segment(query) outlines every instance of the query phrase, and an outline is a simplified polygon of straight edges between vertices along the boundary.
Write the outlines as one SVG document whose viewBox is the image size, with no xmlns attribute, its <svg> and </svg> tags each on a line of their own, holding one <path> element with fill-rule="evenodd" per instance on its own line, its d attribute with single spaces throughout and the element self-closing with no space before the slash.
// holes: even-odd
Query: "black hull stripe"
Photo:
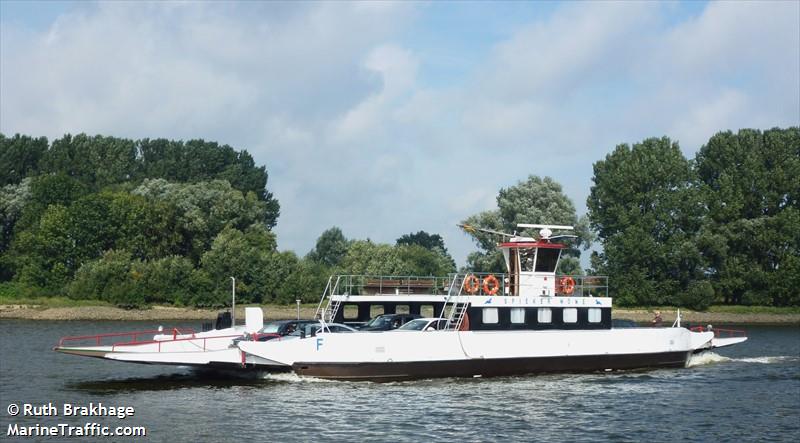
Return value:
<svg viewBox="0 0 800 443">
<path fill-rule="evenodd" d="M 489 359 L 473 359 L 417 362 L 343 363 L 318 363 L 298 362 L 291 367 L 299 375 L 326 379 L 388 381 L 449 377 L 472 377 L 477 376 L 490 377 L 562 372 L 592 372 L 608 370 L 621 370 L 657 368 L 684 367 L 692 352 L 681 352 L 660 353 L 550 357 Z"/>
</svg>

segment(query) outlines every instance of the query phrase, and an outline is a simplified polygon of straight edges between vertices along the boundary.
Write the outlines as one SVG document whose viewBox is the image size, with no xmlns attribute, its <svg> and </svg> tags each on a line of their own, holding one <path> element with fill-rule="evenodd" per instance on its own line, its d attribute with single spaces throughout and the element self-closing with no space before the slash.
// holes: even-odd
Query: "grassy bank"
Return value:
<svg viewBox="0 0 800 443">
<path fill-rule="evenodd" d="M 125 310 L 94 300 L 74 300 L 62 297 L 50 297 L 26 299 L 0 297 L 0 319 L 57 320 L 93 320 L 188 321 L 195 320 L 212 321 L 216 316 L 220 309 L 203 309 L 167 306 L 155 306 L 145 309 Z M 800 307 L 736 306 L 723 306 L 719 305 L 702 312 L 680 309 L 684 323 L 699 324 L 789 324 L 800 325 Z M 614 308 L 614 318 L 627 319 L 642 323 L 648 323 L 652 320 L 654 310 L 660 310 L 664 324 L 670 324 L 675 320 L 677 309 L 673 307 L 641 307 L 639 308 Z M 277 305 L 261 305 L 267 320 L 295 318 L 298 314 L 296 305 Z M 301 305 L 300 314 L 301 318 L 312 318 L 317 307 L 315 303 Z M 244 306 L 237 306 L 237 318 L 244 318 Z"/>
</svg>

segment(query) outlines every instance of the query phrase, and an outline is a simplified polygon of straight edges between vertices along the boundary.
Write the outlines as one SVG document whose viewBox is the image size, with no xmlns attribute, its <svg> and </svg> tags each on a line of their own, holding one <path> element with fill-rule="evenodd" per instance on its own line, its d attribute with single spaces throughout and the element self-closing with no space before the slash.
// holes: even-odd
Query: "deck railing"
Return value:
<svg viewBox="0 0 800 443">
<path fill-rule="evenodd" d="M 157 352 L 162 352 L 162 345 L 179 342 L 185 342 L 195 347 L 197 351 L 206 351 L 208 342 L 222 339 L 229 340 L 243 336 L 240 334 L 232 334 L 230 335 L 203 337 L 194 337 L 196 336 L 177 338 L 174 335 L 172 339 L 158 340 L 149 340 L 114 343 L 111 350 L 113 353 L 119 347 L 144 345 L 149 344 L 157 344 Z M 169 350 L 174 352 L 174 348 Z"/>
<path fill-rule="evenodd" d="M 192 338 L 196 332 L 190 328 L 180 329 L 176 328 L 171 329 L 151 330 L 100 334 L 80 336 L 71 336 L 63 337 L 59 340 L 58 347 L 62 347 L 67 343 L 73 346 L 85 345 L 90 344 L 97 346 L 106 345 L 114 346 L 127 344 L 133 342 L 141 343 L 140 337 L 147 336 L 153 337 L 156 335 L 167 335 L 172 334 L 174 340 L 180 335 L 192 335 Z M 129 338 L 124 341 L 113 341 L 118 340 Z M 151 339 L 146 341 L 155 341 Z"/>
<path fill-rule="evenodd" d="M 362 295 L 419 294 L 446 295 L 452 282 L 453 276 L 444 277 L 426 276 L 392 276 L 370 275 L 339 275 L 338 284 L 332 290 L 332 295 Z"/>
<path fill-rule="evenodd" d="M 326 295 L 409 295 L 416 294 L 447 295 L 454 281 L 463 287 L 462 295 L 490 296 L 495 295 L 518 295 L 527 287 L 541 287 L 541 282 L 533 283 L 528 276 L 522 276 L 518 281 L 507 273 L 484 273 L 473 272 L 464 274 L 452 274 L 446 277 L 426 276 L 341 275 L 331 277 L 318 307 L 318 312 Z M 608 276 L 557 275 L 554 282 L 555 294 L 548 295 L 590 297 L 608 297 Z"/>
<path fill-rule="evenodd" d="M 717 328 L 710 326 L 705 327 L 701 326 L 690 327 L 689 329 L 694 332 L 713 332 L 715 338 L 723 338 L 742 337 L 746 337 L 747 335 L 746 331 L 742 330 L 738 330 L 722 328 Z"/>
</svg>

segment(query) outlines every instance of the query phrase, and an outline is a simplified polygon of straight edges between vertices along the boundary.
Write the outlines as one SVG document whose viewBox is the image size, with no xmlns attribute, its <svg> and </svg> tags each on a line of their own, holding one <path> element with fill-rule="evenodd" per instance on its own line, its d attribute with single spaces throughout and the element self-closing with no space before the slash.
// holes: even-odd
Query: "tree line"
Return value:
<svg viewBox="0 0 800 443">
<path fill-rule="evenodd" d="M 393 245 L 347 238 L 337 226 L 323 232 L 310 252 L 302 257 L 290 251 L 279 251 L 273 231 L 279 216 L 279 202 L 267 189 L 267 168 L 255 164 L 249 152 L 202 140 L 135 140 L 80 134 L 51 141 L 23 135 L 0 136 L 0 296 L 66 295 L 78 299 L 99 299 L 130 308 L 155 303 L 197 306 L 221 306 L 228 302 L 231 276 L 237 276 L 237 295 L 244 303 L 288 303 L 298 299 L 315 302 L 331 273 L 411 275 L 444 275 L 457 269 L 440 236 L 422 231 L 401 236 Z M 469 216 L 463 223 L 512 233 L 519 222 L 575 225 L 577 237 L 569 240 L 558 272 L 566 274 L 591 273 L 608 275 L 615 302 L 622 305 L 672 305 L 704 308 L 713 303 L 776 305 L 800 305 L 800 131 L 795 128 L 717 133 L 689 160 L 676 142 L 665 137 L 617 147 L 603 159 L 595 162 L 587 214 L 580 217 L 559 183 L 548 177 L 532 176 L 498 192 L 496 209 Z M 495 236 L 478 231 L 470 233 L 479 249 L 468 256 L 466 270 L 502 273 L 504 267 Z M 591 269 L 581 270 L 579 257 L 596 241 L 604 250 L 591 256 Z"/>
<path fill-rule="evenodd" d="M 591 226 L 603 246 L 603 252 L 592 254 L 592 267 L 599 272 L 612 276 L 610 285 L 618 303 L 633 305 L 674 305 L 704 308 L 713 303 L 786 306 L 800 306 L 800 129 L 792 127 L 784 129 L 728 131 L 717 133 L 690 160 L 684 156 L 678 143 L 665 137 L 648 139 L 630 146 L 623 144 L 594 165 L 593 185 L 587 202 Z"/>
<path fill-rule="evenodd" d="M 155 303 L 195 306 L 222 306 L 229 300 L 230 276 L 237 277 L 237 295 L 245 303 L 288 303 L 298 299 L 316 302 L 330 272 L 379 273 L 441 275 L 456 270 L 440 236 L 410 235 L 395 245 L 380 245 L 367 240 L 346 240 L 337 227 L 325 232 L 307 257 L 299 257 L 292 251 L 279 251 L 273 230 L 279 215 L 279 204 L 266 187 L 268 175 L 265 166 L 256 166 L 250 153 L 208 141 L 135 140 L 80 134 L 51 141 L 23 135 L 0 136 L 0 295 L 28 297 L 62 295 L 77 299 L 98 299 L 129 308 Z"/>
</svg>

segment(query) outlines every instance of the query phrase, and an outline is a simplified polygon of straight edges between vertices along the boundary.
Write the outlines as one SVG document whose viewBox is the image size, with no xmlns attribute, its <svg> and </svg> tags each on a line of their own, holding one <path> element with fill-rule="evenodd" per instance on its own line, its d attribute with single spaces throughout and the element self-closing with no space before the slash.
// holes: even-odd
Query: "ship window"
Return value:
<svg viewBox="0 0 800 443">
<path fill-rule="evenodd" d="M 520 266 L 520 270 L 524 272 L 532 272 L 534 269 L 534 264 L 536 256 L 536 249 L 520 249 L 519 252 Z"/>
<path fill-rule="evenodd" d="M 525 308 L 511 308 L 510 315 L 510 321 L 514 324 L 518 324 L 525 323 Z"/>
<path fill-rule="evenodd" d="M 599 308 L 589 308 L 588 311 L 588 319 L 589 323 L 600 323 L 601 321 L 601 309 Z"/>
<path fill-rule="evenodd" d="M 537 317 L 538 323 L 551 323 L 552 319 L 552 313 L 551 308 L 539 308 L 537 313 Z"/>
<path fill-rule="evenodd" d="M 370 308 L 370 318 L 373 318 L 377 316 L 385 314 L 385 310 L 383 305 L 371 305 Z"/>
<path fill-rule="evenodd" d="M 343 315 L 343 319 L 348 320 L 358 320 L 358 306 L 356 305 L 344 305 Z"/>
<path fill-rule="evenodd" d="M 482 320 L 484 324 L 494 324 L 498 323 L 498 308 L 483 308 L 482 315 Z"/>
<path fill-rule="evenodd" d="M 563 309 L 563 322 L 566 323 L 577 323 L 577 308 L 567 308 Z"/>
<path fill-rule="evenodd" d="M 540 248 L 538 254 L 535 269 L 536 272 L 554 272 L 557 264 L 560 252 L 560 249 Z"/>
</svg>

